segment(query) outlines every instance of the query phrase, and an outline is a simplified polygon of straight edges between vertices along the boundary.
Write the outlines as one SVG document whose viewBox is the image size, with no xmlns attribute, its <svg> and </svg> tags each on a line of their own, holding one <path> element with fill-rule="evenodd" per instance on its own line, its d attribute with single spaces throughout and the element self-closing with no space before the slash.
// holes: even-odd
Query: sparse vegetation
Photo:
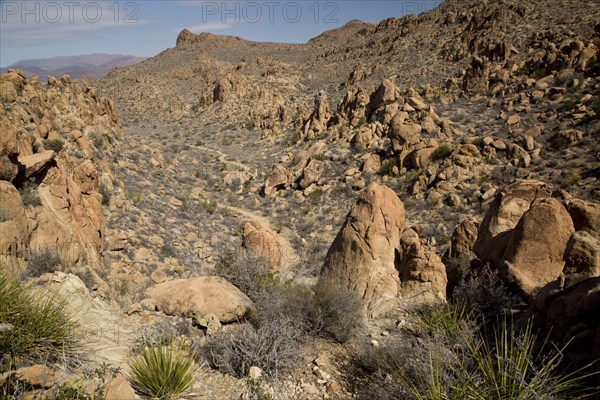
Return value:
<svg viewBox="0 0 600 400">
<path fill-rule="evenodd" d="M 432 160 L 440 160 L 444 159 L 448 157 L 452 154 L 452 149 L 449 145 L 445 144 L 441 145 L 433 152 L 431 156 Z"/>
<path fill-rule="evenodd" d="M 24 207 L 35 207 L 41 205 L 41 201 L 39 196 L 37 193 L 38 185 L 32 181 L 28 179 L 19 190 Z"/>
<path fill-rule="evenodd" d="M 47 149 L 52 150 L 56 153 L 58 153 L 62 150 L 64 146 L 64 142 L 62 140 L 58 139 L 53 139 L 55 140 L 45 140 L 44 143 L 44 147 Z"/>
<path fill-rule="evenodd" d="M 356 328 L 361 325 L 363 316 L 363 303 L 359 296 L 353 291 L 343 287 L 329 283 L 319 283 L 315 289 L 315 294 L 320 318 L 322 326 L 321 330 L 328 335 L 342 344 L 351 338 Z"/>
<path fill-rule="evenodd" d="M 27 261 L 26 275 L 37 277 L 47 273 L 56 271 L 62 264 L 62 260 L 59 252 L 47 246 L 43 246 L 36 249 L 31 249 L 25 253 Z"/>
<path fill-rule="evenodd" d="M 29 365 L 39 362 L 46 363 L 68 362 L 78 356 L 78 344 L 80 339 L 77 334 L 77 325 L 67 314 L 64 301 L 45 294 L 21 283 L 15 277 L 10 277 L 2 273 L 0 277 L 0 320 L 5 326 L 0 335 L 0 363 L 1 367 Z"/>
<path fill-rule="evenodd" d="M 130 380 L 135 390 L 154 399 L 169 400 L 177 400 L 192 388 L 195 369 L 194 359 L 186 354 L 186 352 L 174 343 L 166 345 L 162 345 L 152 344 L 142 349 L 141 354 L 135 357 L 129 362 L 130 372 Z"/>
<path fill-rule="evenodd" d="M 102 196 L 102 199 L 101 204 L 105 206 L 110 206 L 111 194 L 106 185 L 100 183 L 99 188 L 99 192 Z"/>
<path fill-rule="evenodd" d="M 531 399 L 588 398 L 598 393 L 584 388 L 584 381 L 590 378 L 591 373 L 587 368 L 562 375 L 557 368 L 561 358 L 562 350 L 549 350 L 546 339 L 538 340 L 530 324 L 522 331 L 517 331 L 505 320 L 496 328 L 492 343 L 488 342 L 484 334 L 476 330 L 476 322 L 464 306 L 449 306 L 439 309 L 428 309 L 420 313 L 421 319 L 425 324 L 427 335 L 424 340 L 416 341 L 412 338 L 393 338 L 380 347 L 365 351 L 360 358 L 361 364 L 370 374 L 370 384 L 363 398 L 393 399 L 399 398 L 416 399 Z"/>
</svg>

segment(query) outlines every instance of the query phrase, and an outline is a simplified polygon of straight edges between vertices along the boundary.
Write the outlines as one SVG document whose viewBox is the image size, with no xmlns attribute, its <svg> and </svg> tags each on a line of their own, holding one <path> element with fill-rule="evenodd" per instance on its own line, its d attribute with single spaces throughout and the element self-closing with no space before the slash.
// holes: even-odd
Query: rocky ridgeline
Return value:
<svg viewBox="0 0 600 400">
<path fill-rule="evenodd" d="M 99 265 L 105 237 L 105 217 L 102 204 L 119 202 L 121 188 L 115 187 L 118 182 L 112 174 L 112 158 L 123 135 L 112 101 L 98 96 L 96 90 L 85 83 L 71 81 L 67 74 L 57 79 L 49 76 L 47 86 L 34 77 L 27 80 L 21 71 L 10 70 L 0 77 L 0 129 L 2 133 L 0 144 L 1 241 L 0 252 L 3 268 L 19 269 L 38 254 L 59 255 L 64 264 L 76 267 Z"/>
</svg>

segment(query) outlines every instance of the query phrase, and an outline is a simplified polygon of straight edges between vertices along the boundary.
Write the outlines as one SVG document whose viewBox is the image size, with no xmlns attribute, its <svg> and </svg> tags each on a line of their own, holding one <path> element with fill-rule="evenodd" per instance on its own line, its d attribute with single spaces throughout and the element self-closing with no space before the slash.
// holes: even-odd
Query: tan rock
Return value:
<svg viewBox="0 0 600 400">
<path fill-rule="evenodd" d="M 410 104 L 415 110 L 419 111 L 423 111 L 428 109 L 428 107 L 426 103 L 421 99 L 417 97 L 409 97 L 408 100 L 408 104 Z"/>
<path fill-rule="evenodd" d="M 20 156 L 18 158 L 18 162 L 24 166 L 25 178 L 29 178 L 33 175 L 49 165 L 54 159 L 56 155 L 53 150 L 47 150 L 40 153 L 32 154 L 34 155 Z"/>
<path fill-rule="evenodd" d="M 137 398 L 134 390 L 127 379 L 123 377 L 118 377 L 111 380 L 106 386 L 104 390 L 104 400 L 136 400 Z"/>
<path fill-rule="evenodd" d="M 515 285 L 527 295 L 531 295 L 548 283 L 558 278 L 564 267 L 563 256 L 567 248 L 567 244 L 574 231 L 573 223 L 566 209 L 558 200 L 551 198 L 535 199 L 530 208 L 523 215 L 514 229 L 505 251 L 501 265 L 499 266 L 501 274 L 506 278 L 508 282 Z"/>
<path fill-rule="evenodd" d="M 18 166 L 15 161 L 14 163 L 8 155 L 0 155 L 0 180 L 8 181 L 12 181 L 16 177 L 18 173 Z"/>
<path fill-rule="evenodd" d="M 364 172 L 378 172 L 381 167 L 381 158 L 376 154 L 369 154 L 364 160 L 362 168 L 363 173 Z"/>
<path fill-rule="evenodd" d="M 157 284 L 165 282 L 167 278 L 167 276 L 165 272 L 161 270 L 154 270 L 150 275 L 150 277 L 155 284 Z"/>
<path fill-rule="evenodd" d="M 367 313 L 371 315 L 382 315 L 396 303 L 399 283 L 398 270 L 401 252 L 400 239 L 405 220 L 404 207 L 397 195 L 388 187 L 373 183 L 361 193 L 360 197 L 352 207 L 341 229 L 329 250 L 319 279 L 341 285 L 353 290 L 364 299 Z"/>
<path fill-rule="evenodd" d="M 568 287 L 589 278 L 600 276 L 600 239 L 583 230 L 574 233 L 571 237 L 564 255 L 565 267 L 563 271 L 566 277 L 565 286 Z"/>
<path fill-rule="evenodd" d="M 300 189 L 304 189 L 308 188 L 312 184 L 318 182 L 322 175 L 325 167 L 325 165 L 323 161 L 312 159 L 309 163 L 303 170 L 303 172 L 299 184 Z"/>
<path fill-rule="evenodd" d="M 401 294 L 403 298 L 409 299 L 413 304 L 422 303 L 428 303 L 438 301 L 445 301 L 447 280 L 446 270 L 445 266 L 435 252 L 426 250 L 422 245 L 417 234 L 412 230 L 408 230 L 402 236 L 402 259 L 400 267 Z"/>
<path fill-rule="evenodd" d="M 266 196 L 270 196 L 290 182 L 290 174 L 287 168 L 280 165 L 274 165 L 265 183 L 264 188 L 264 192 Z"/>
<path fill-rule="evenodd" d="M 278 271 L 281 268 L 282 254 L 281 246 L 277 234 L 270 229 L 264 227 L 257 221 L 251 220 L 242 223 L 242 246 L 247 249 L 255 255 L 263 259 L 268 266 L 274 271 Z"/>
<path fill-rule="evenodd" d="M 512 232 L 517 225 L 522 216 L 529 208 L 534 199 L 550 197 L 552 192 L 549 186 L 542 182 L 530 180 L 522 180 L 514 183 L 504 188 L 492 203 L 480 225 L 478 232 L 477 239 L 474 244 L 473 249 L 478 258 L 484 262 L 488 262 L 495 266 L 499 266 Z"/>
<path fill-rule="evenodd" d="M 221 323 L 235 322 L 243 319 L 247 313 L 253 310 L 253 305 L 249 298 L 238 289 L 223 278 L 212 276 L 204 276 L 195 278 L 171 280 L 154 286 L 146 291 L 146 295 L 155 303 L 158 310 L 170 315 L 193 316 L 199 313 L 203 315 L 214 313 Z"/>
<path fill-rule="evenodd" d="M 600 204 L 598 203 L 577 199 L 573 199 L 567 202 L 567 208 L 577 231 L 584 230 L 595 236 L 596 238 L 600 239 Z"/>
</svg>

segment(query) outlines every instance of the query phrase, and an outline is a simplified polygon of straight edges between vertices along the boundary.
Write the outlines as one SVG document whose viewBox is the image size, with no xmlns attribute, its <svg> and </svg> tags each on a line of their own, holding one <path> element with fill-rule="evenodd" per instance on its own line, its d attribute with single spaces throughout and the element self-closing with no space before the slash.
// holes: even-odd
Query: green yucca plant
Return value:
<svg viewBox="0 0 600 400">
<path fill-rule="evenodd" d="M 193 384 L 193 377 L 195 370 L 195 365 L 193 359 L 187 355 L 173 342 L 167 345 L 151 345 L 143 348 L 140 355 L 133 358 L 129 363 L 130 371 L 130 380 L 134 388 L 139 392 L 149 396 L 153 399 L 168 400 L 174 400 L 179 398 L 179 396 L 189 391 Z"/>
<path fill-rule="evenodd" d="M 0 334 L 0 357 L 3 368 L 9 365 L 17 366 L 39 362 L 53 363 L 69 359 L 77 353 L 78 347 L 78 340 L 77 325 L 68 315 L 66 311 L 66 305 L 64 301 L 35 290 L 19 282 L 16 278 L 0 274 L 0 323 L 5 324 L 5 328 Z"/>
<path fill-rule="evenodd" d="M 426 307 L 418 312 L 418 317 L 428 333 L 441 335 L 453 343 L 462 342 L 465 336 L 465 332 L 474 332 L 477 327 L 473 313 L 471 309 L 465 305 L 461 304 L 446 304 L 446 305 Z"/>
<path fill-rule="evenodd" d="M 419 311 L 419 317 L 428 335 L 410 345 L 392 341 L 375 350 L 375 354 L 367 354 L 366 361 L 372 377 L 393 377 L 372 382 L 384 399 L 453 400 L 536 400 L 541 399 L 556 400 L 597 398 L 598 388 L 589 387 L 590 378 L 595 378 L 590 365 L 571 372 L 564 372 L 560 366 L 564 349 L 552 348 L 548 337 L 538 339 L 529 323 L 522 332 L 516 333 L 506 319 L 497 326 L 493 339 L 489 341 L 477 327 L 475 315 L 463 306 L 447 305 Z M 369 358 L 376 360 L 375 367 L 368 366 Z"/>
<path fill-rule="evenodd" d="M 599 394 L 586 389 L 583 384 L 594 374 L 589 371 L 589 366 L 570 373 L 560 373 L 557 369 L 562 357 L 562 349 L 547 350 L 549 342 L 548 338 L 538 341 L 530 322 L 521 334 L 515 334 L 504 320 L 496 331 L 493 349 L 485 340 L 467 341 L 466 344 L 470 351 L 470 355 L 475 367 L 472 371 L 459 371 L 463 397 L 467 399 L 495 400 L 576 399 L 588 398 Z"/>
</svg>

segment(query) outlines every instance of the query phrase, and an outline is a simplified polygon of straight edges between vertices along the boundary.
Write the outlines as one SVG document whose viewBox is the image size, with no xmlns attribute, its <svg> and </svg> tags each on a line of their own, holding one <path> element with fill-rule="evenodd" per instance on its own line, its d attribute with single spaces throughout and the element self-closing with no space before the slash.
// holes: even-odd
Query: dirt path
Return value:
<svg viewBox="0 0 600 400">
<path fill-rule="evenodd" d="M 249 170 L 249 167 L 245 165 L 235 161 L 227 160 L 228 155 L 225 153 L 217 149 L 214 149 L 203 146 L 199 146 L 201 147 L 197 147 L 197 149 L 206 151 L 216 153 L 219 155 L 218 160 L 220 162 L 237 166 L 240 170 L 247 171 Z"/>
</svg>

